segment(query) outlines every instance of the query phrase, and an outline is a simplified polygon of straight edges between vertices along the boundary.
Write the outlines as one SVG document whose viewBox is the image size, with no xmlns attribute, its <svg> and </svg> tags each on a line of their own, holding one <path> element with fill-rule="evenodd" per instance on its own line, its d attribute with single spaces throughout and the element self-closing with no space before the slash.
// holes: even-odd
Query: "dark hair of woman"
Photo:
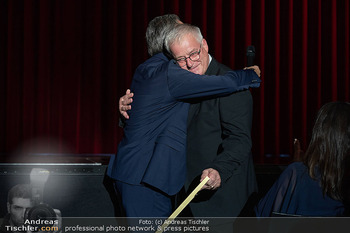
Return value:
<svg viewBox="0 0 350 233">
<path fill-rule="evenodd" d="M 305 154 L 304 161 L 309 170 L 309 175 L 314 179 L 319 180 L 324 194 L 326 194 L 333 199 L 343 201 L 344 199 L 344 181 L 348 180 L 345 176 L 349 176 L 350 147 L 350 103 L 342 102 L 333 102 L 326 104 L 319 110 L 313 130 L 311 140 L 308 148 Z"/>
</svg>

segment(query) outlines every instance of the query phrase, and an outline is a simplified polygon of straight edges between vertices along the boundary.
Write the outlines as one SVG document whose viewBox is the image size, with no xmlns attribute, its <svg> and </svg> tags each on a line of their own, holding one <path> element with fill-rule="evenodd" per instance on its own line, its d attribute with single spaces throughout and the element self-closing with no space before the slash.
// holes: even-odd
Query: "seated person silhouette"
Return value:
<svg viewBox="0 0 350 233">
<path fill-rule="evenodd" d="M 255 208 L 255 214 L 259 217 L 290 216 L 327 217 L 344 216 L 348 208 L 349 192 L 349 170 L 350 148 L 350 103 L 344 102 L 332 102 L 322 106 L 318 113 L 315 124 L 313 128 L 311 141 L 304 155 L 303 154 L 300 162 L 293 162 L 284 170 L 278 179 L 267 193 L 259 202 Z"/>
</svg>

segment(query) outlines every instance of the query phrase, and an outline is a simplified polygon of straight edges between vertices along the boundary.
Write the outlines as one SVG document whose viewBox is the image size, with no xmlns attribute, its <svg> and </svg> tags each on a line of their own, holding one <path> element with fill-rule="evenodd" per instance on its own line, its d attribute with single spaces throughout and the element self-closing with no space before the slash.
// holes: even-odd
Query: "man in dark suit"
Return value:
<svg viewBox="0 0 350 233">
<path fill-rule="evenodd" d="M 218 182 L 208 189 L 202 191 L 190 205 L 193 215 L 197 217 L 205 216 L 208 217 L 235 217 L 239 215 L 250 196 L 257 191 L 257 184 L 251 152 L 251 128 L 252 122 L 253 100 L 249 90 L 235 93 L 228 96 L 197 102 L 193 102 L 190 107 L 188 118 L 187 157 L 187 170 L 186 189 L 188 190 L 191 184 L 203 172 L 202 178 L 208 174 L 217 171 L 219 175 Z M 224 74 L 230 69 L 212 58 L 205 75 L 217 75 Z"/>
<path fill-rule="evenodd" d="M 125 122 L 124 131 L 124 136 L 118 148 L 116 159 L 110 161 L 108 173 L 115 181 L 118 192 L 121 194 L 122 202 L 128 217 L 168 217 L 172 212 L 171 197 L 177 193 L 184 184 L 186 171 L 186 137 L 187 119 L 189 104 L 185 100 L 207 96 L 213 97 L 247 89 L 251 87 L 258 87 L 260 81 L 256 73 L 260 73 L 259 67 L 254 67 L 255 71 L 251 70 L 230 72 L 223 76 L 200 76 L 182 69 L 172 61 L 168 60 L 161 51 L 157 51 L 152 57 L 138 67 L 135 73 L 131 87 L 135 95 L 130 113 L 130 119 Z M 150 26 L 157 28 L 155 36 L 166 36 L 170 28 L 174 28 L 173 24 L 161 24 L 151 21 Z M 201 49 L 199 45 L 190 55 L 189 59 L 196 60 L 200 58 Z M 186 27 L 190 25 L 177 25 L 175 28 Z"/>
<path fill-rule="evenodd" d="M 250 196 L 257 191 L 257 186 L 251 152 L 251 131 L 253 102 L 250 90 L 246 90 L 226 96 L 214 99 L 207 99 L 203 98 L 192 100 L 189 112 L 188 119 L 187 156 L 187 166 L 186 191 L 191 191 L 191 184 L 194 185 L 198 184 L 199 180 L 208 175 L 211 179 L 205 187 L 190 205 L 192 213 L 195 217 L 203 216 L 234 217 L 239 215 Z M 201 57 L 200 61 L 194 62 L 187 58 L 183 64 L 182 68 L 198 74 L 215 75 L 226 74 L 230 69 L 217 61 L 208 54 L 209 49 L 206 40 L 200 41 L 193 38 L 188 38 L 192 44 L 187 43 L 177 50 L 172 52 L 175 58 L 180 58 L 188 56 L 196 45 L 201 44 L 202 48 Z M 131 101 L 132 93 L 127 92 L 127 95 L 122 97 L 119 102 L 119 109 L 124 116 L 128 118 L 126 110 L 131 107 L 126 105 Z"/>
<path fill-rule="evenodd" d="M 188 118 L 187 157 L 187 177 L 185 187 L 187 191 L 191 191 L 190 187 L 192 183 L 195 185 L 209 175 L 210 180 L 205 187 L 205 189 L 198 194 L 195 201 L 190 204 L 192 212 L 195 217 L 227 217 L 238 216 L 246 203 L 251 194 L 257 191 L 257 185 L 251 153 L 251 141 L 252 107 L 253 103 L 251 94 L 249 89 L 226 96 L 214 99 L 198 98 L 191 102 Z M 208 54 L 209 49 L 205 39 L 200 39 L 202 35 L 194 36 L 188 33 L 188 36 L 182 36 L 182 42 L 173 45 L 171 51 L 174 59 L 183 62 L 180 64 L 182 68 L 197 74 L 216 75 L 224 74 L 231 69 L 221 64 Z M 185 58 L 192 53 L 199 44 L 202 48 L 201 57 L 199 61 L 193 61 Z"/>
</svg>

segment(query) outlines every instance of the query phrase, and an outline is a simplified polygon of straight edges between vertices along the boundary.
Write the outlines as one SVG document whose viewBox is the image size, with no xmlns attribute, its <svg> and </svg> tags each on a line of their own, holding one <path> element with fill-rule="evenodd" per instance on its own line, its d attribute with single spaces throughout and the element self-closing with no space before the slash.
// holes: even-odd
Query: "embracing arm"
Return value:
<svg viewBox="0 0 350 233">
<path fill-rule="evenodd" d="M 170 72 L 168 82 L 170 91 L 175 98 L 180 99 L 195 98 L 203 96 L 208 96 L 212 95 L 215 96 L 219 94 L 228 94 L 240 90 L 248 89 L 250 87 L 259 87 L 261 81 L 259 78 L 261 73 L 259 67 L 257 66 L 248 67 L 243 70 L 237 71 L 231 71 L 227 76 L 210 76 L 193 74 L 180 68 L 175 65 L 174 66 L 170 65 L 172 72 Z M 118 124 L 122 127 L 125 119 L 130 119 L 127 111 L 131 109 L 132 98 L 134 94 L 128 89 L 125 95 L 119 99 L 119 111 L 122 116 Z"/>
<path fill-rule="evenodd" d="M 256 70 L 251 69 L 232 71 L 227 72 L 225 75 L 214 76 L 202 75 L 198 75 L 182 69 L 177 66 L 177 65 L 170 62 L 168 68 L 168 87 L 171 95 L 178 100 L 195 98 L 207 96 L 215 97 L 220 96 L 247 89 L 259 87 L 261 81 L 258 75 L 260 72 L 259 68 L 256 65 Z"/>
</svg>

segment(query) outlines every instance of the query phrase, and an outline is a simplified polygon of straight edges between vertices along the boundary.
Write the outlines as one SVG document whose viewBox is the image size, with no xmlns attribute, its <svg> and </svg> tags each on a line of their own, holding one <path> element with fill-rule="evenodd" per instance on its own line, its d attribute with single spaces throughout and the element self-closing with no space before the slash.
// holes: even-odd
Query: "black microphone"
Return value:
<svg viewBox="0 0 350 233">
<path fill-rule="evenodd" d="M 247 47 L 247 54 L 246 52 L 247 58 L 247 67 L 252 66 L 254 65 L 255 51 L 255 47 L 252 45 L 251 45 Z"/>
</svg>

